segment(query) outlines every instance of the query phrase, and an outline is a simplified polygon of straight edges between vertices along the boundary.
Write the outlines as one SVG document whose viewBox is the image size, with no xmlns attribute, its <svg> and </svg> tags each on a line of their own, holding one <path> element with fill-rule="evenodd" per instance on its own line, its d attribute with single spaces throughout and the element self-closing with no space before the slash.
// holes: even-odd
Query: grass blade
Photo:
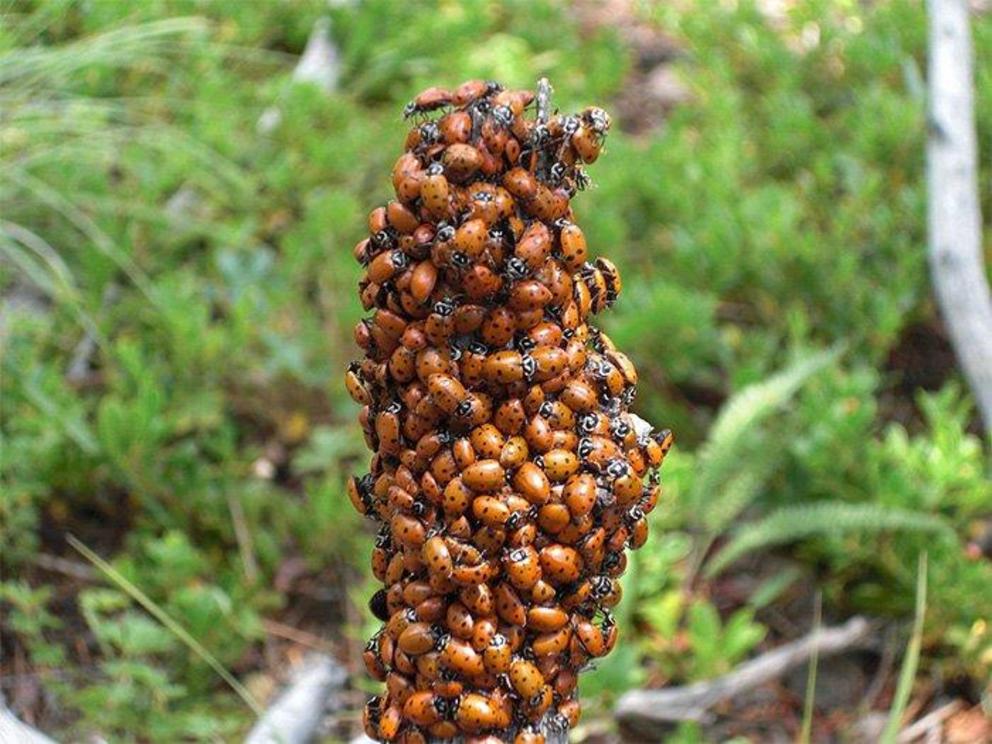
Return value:
<svg viewBox="0 0 992 744">
<path fill-rule="evenodd" d="M 915 609 L 912 632 L 901 668 L 896 691 L 889 713 L 888 721 L 880 739 L 880 744 L 895 744 L 917 672 L 924 627 L 927 596 L 927 555 L 924 551 L 919 557 L 918 564 Z"/>
<path fill-rule="evenodd" d="M 817 680 L 819 647 L 814 645 L 809 664 L 804 703 L 804 711 L 801 728 L 796 744 L 810 744 Z M 818 591 L 815 597 L 813 631 L 814 635 L 819 634 L 822 624 L 822 594 Z"/>
<path fill-rule="evenodd" d="M 198 641 L 164 611 L 161 607 L 104 560 L 71 534 L 66 534 L 67 542 L 165 627 L 177 637 L 220 676 L 257 716 L 261 716 L 264 712 L 261 706 L 251 693 Z"/>
</svg>

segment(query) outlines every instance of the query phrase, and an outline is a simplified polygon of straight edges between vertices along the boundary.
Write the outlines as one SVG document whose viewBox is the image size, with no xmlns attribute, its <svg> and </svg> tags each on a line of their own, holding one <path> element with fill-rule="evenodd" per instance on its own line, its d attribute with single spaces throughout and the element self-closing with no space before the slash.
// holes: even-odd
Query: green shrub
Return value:
<svg viewBox="0 0 992 744">
<path fill-rule="evenodd" d="M 124 740 L 237 738 L 251 715 L 208 667 L 116 589 L 48 571 L 43 555 L 77 559 L 63 541 L 69 531 L 104 557 L 239 676 L 257 669 L 263 621 L 296 600 L 271 588 L 280 568 L 296 560 L 361 606 L 370 536 L 351 513 L 341 484 L 364 467 L 355 410 L 338 379 L 352 352 L 351 328 L 360 316 L 352 251 L 368 208 L 387 197 L 389 167 L 407 129 L 397 112 L 418 88 L 478 75 L 525 86 L 547 73 L 562 108 L 609 102 L 626 86 L 637 57 L 613 29 L 584 30 L 569 6 L 552 2 L 405 4 L 392 2 L 204 3 L 193 0 L 116 3 L 34 0 L 10 6 L 0 26 L 0 236 L 2 449 L 0 629 L 31 665 L 57 696 L 66 729 Z M 582 683 L 592 705 L 635 683 L 692 680 L 723 672 L 762 642 L 761 610 L 815 565 L 828 610 L 911 617 L 917 553 L 929 549 L 930 587 L 923 664 L 929 670 L 986 679 L 992 666 L 990 562 L 965 549 L 992 502 L 987 446 L 973 435 L 975 414 L 952 370 L 939 369 L 930 390 L 909 399 L 891 362 L 915 329 L 937 326 L 924 261 L 923 5 L 912 0 L 867 5 L 818 1 L 798 4 L 776 23 L 749 2 L 644 5 L 640 21 L 675 37 L 684 50 L 674 65 L 692 96 L 649 132 L 634 137 L 615 126 L 592 187 L 576 200 L 592 251 L 614 257 L 628 283 L 605 328 L 639 365 L 641 415 L 676 430 L 679 441 L 665 472 L 665 498 L 652 517 L 654 537 L 632 563 L 619 618 L 628 641 Z M 793 567 L 737 606 L 717 602 L 706 574 L 744 549 L 785 553 Z M 329 13 L 341 57 L 341 89 L 333 94 L 290 82 L 290 70 L 316 20 Z M 980 148 L 992 146 L 992 15 L 974 16 Z M 317 619 L 329 637 L 354 637 L 343 616 Z M 272 105 L 283 113 L 276 128 L 261 134 L 258 119 Z M 84 672 L 75 637 L 86 644 L 97 672 Z M 771 397 L 736 418 L 757 390 Z M 844 350 L 809 362 L 812 348 Z"/>
</svg>

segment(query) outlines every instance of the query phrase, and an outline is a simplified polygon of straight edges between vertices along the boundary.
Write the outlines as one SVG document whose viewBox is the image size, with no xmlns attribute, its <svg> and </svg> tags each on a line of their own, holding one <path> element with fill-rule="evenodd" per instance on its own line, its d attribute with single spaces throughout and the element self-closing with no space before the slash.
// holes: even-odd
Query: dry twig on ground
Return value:
<svg viewBox="0 0 992 744">
<path fill-rule="evenodd" d="M 864 617 L 854 617 L 842 626 L 821 629 L 745 663 L 729 673 L 717 678 L 682 687 L 658 690 L 632 690 L 621 697 L 614 714 L 620 723 L 640 732 L 653 733 L 675 722 L 686 721 L 706 722 L 712 720 L 710 709 L 718 703 L 779 677 L 791 669 L 806 662 L 815 651 L 822 658 L 863 644 L 869 636 L 872 626 Z"/>
</svg>

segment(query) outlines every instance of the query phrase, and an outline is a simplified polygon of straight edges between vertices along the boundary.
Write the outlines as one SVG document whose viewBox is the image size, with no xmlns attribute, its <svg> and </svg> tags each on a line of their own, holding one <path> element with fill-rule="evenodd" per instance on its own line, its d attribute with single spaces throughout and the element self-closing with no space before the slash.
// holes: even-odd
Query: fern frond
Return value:
<svg viewBox="0 0 992 744">
<path fill-rule="evenodd" d="M 717 493 L 721 485 L 740 470 L 745 460 L 755 428 L 778 408 L 790 399 L 809 378 L 835 360 L 841 351 L 836 348 L 804 359 L 761 382 L 752 385 L 740 391 L 725 404 L 713 426 L 706 442 L 701 448 L 698 456 L 697 475 L 690 494 L 690 502 L 697 508 L 710 508 L 707 500 Z"/>
<path fill-rule="evenodd" d="M 752 454 L 736 473 L 732 474 L 719 490 L 704 502 L 699 520 L 708 534 L 718 535 L 751 504 L 761 492 L 768 478 L 779 461 L 777 453 L 768 448 Z"/>
<path fill-rule="evenodd" d="M 855 504 L 831 501 L 808 505 L 785 507 L 756 522 L 744 526 L 736 532 L 734 537 L 707 565 L 704 575 L 711 577 L 719 573 L 738 558 L 752 551 L 817 535 L 842 533 L 859 531 L 874 532 L 893 530 L 931 532 L 950 539 L 954 539 L 954 530 L 940 517 L 926 513 L 871 504 Z"/>
</svg>

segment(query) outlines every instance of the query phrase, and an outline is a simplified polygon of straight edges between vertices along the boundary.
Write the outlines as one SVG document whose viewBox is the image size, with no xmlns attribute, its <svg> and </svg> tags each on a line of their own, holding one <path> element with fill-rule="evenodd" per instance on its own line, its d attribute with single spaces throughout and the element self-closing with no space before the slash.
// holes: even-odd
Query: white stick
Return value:
<svg viewBox="0 0 992 744">
<path fill-rule="evenodd" d="M 929 98 L 927 158 L 929 259 L 936 293 L 956 354 L 983 416 L 987 431 L 992 435 L 992 300 L 981 253 L 981 223 L 977 177 L 977 146 L 974 119 L 973 54 L 969 25 L 967 0 L 928 0 L 929 34 Z"/>
<path fill-rule="evenodd" d="M 314 654 L 304 661 L 290 685 L 258 721 L 245 740 L 245 744 L 305 744 L 312 739 L 327 710 L 334 692 L 344 684 L 347 674 L 343 667 L 325 654 Z"/>
<path fill-rule="evenodd" d="M 0 695 L 0 744 L 57 744 L 54 740 L 19 720 L 6 706 Z"/>
</svg>

